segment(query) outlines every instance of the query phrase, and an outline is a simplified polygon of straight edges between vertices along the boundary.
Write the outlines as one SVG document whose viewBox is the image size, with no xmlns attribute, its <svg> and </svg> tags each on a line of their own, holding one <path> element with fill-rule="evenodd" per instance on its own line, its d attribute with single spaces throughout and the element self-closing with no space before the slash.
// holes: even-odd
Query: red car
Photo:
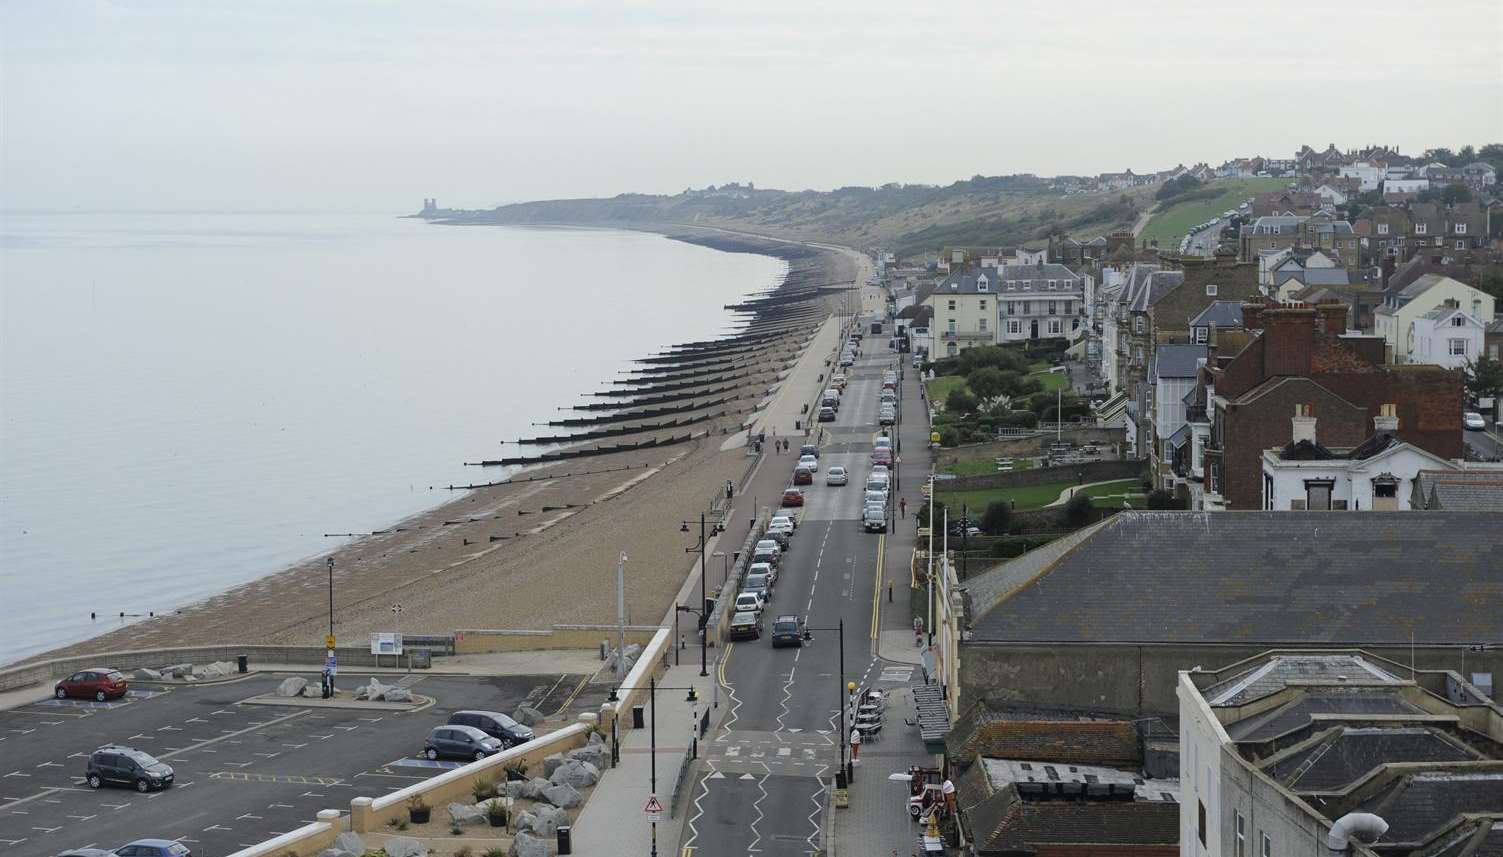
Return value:
<svg viewBox="0 0 1503 857">
<path fill-rule="evenodd" d="M 59 699 L 74 698 L 93 699 L 99 701 L 126 696 L 128 684 L 124 675 L 117 670 L 106 668 L 95 668 L 77 672 L 57 683 L 55 687 L 55 696 Z"/>
<path fill-rule="evenodd" d="M 802 507 L 804 504 L 804 499 L 803 492 L 796 488 L 789 488 L 784 492 L 781 503 L 782 507 Z"/>
<path fill-rule="evenodd" d="M 871 460 L 875 464 L 890 466 L 892 462 L 892 452 L 890 448 L 884 447 L 879 447 L 874 450 L 871 456 Z"/>
<path fill-rule="evenodd" d="M 800 467 L 795 469 L 793 476 L 793 483 L 795 486 L 804 485 L 812 485 L 813 481 L 813 472 L 808 468 L 804 467 Z"/>
</svg>

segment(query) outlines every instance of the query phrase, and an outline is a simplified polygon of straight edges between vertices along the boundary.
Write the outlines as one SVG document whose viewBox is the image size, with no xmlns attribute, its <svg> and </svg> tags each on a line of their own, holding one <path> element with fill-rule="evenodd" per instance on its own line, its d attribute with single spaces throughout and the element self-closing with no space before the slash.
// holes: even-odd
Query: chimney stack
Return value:
<svg viewBox="0 0 1503 857">
<path fill-rule="evenodd" d="M 1292 417 L 1292 442 L 1297 444 L 1301 441 L 1316 442 L 1316 418 L 1312 416 L 1296 416 Z"/>
<path fill-rule="evenodd" d="M 1395 415 L 1378 415 L 1373 418 L 1375 432 L 1392 434 L 1397 433 L 1399 426 L 1399 418 Z"/>
<path fill-rule="evenodd" d="M 1249 331 L 1262 329 L 1261 315 L 1265 306 L 1260 303 L 1243 303 L 1242 308 L 1243 328 Z"/>
<path fill-rule="evenodd" d="M 1346 332 L 1348 314 L 1346 305 L 1338 300 L 1323 300 L 1316 307 L 1318 314 L 1317 321 L 1328 336 L 1337 336 Z"/>
</svg>

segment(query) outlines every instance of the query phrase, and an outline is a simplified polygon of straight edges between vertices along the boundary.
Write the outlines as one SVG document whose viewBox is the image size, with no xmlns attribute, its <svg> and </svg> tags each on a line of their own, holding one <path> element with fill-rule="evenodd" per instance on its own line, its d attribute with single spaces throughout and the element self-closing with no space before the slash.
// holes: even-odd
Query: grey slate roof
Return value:
<svg viewBox="0 0 1503 857">
<path fill-rule="evenodd" d="M 1200 361 L 1208 357 L 1208 346 L 1192 344 L 1165 344 L 1157 347 L 1154 354 L 1155 378 L 1194 378 L 1197 374 Z"/>
<path fill-rule="evenodd" d="M 987 281 L 986 294 L 1009 292 L 1014 295 L 1035 293 L 1046 296 L 1056 295 L 1062 298 L 1078 296 L 1084 289 L 1083 279 L 1062 265 L 1051 263 L 1043 265 L 1004 266 L 952 273 L 935 290 L 934 294 L 979 294 L 978 279 L 984 276 Z M 1049 280 L 1056 280 L 1056 289 L 1046 288 Z M 1009 290 L 1005 287 L 1009 281 L 1014 282 L 1014 288 Z"/>
<path fill-rule="evenodd" d="M 1339 727 L 1334 734 L 1282 759 L 1264 770 L 1286 787 L 1299 793 L 1335 791 L 1346 787 L 1376 768 L 1389 763 L 1424 762 L 1437 763 L 1482 760 L 1480 754 L 1453 741 L 1437 730 L 1422 727 L 1378 728 Z"/>
<path fill-rule="evenodd" d="M 1233 705 L 1237 706 L 1282 690 L 1291 682 L 1342 681 L 1379 682 L 1396 685 L 1401 683 L 1400 679 L 1360 656 L 1334 653 L 1330 654 L 1279 655 L 1271 657 L 1252 669 L 1203 690 L 1202 695 L 1211 706 Z"/>
<path fill-rule="evenodd" d="M 1463 642 L 1503 637 L 1503 576 L 1498 575 L 1503 549 L 1503 531 L 1495 514 L 1476 512 L 1346 512 L 1330 515 L 1268 511 L 1194 512 L 1123 511 L 1093 528 L 1071 549 L 1033 571 L 1029 580 L 973 621 L 975 641 L 1153 641 L 1199 643 L 1409 643 L 1412 629 L 1422 643 Z M 983 575 L 1007 575 L 1009 563 Z"/>
<path fill-rule="evenodd" d="M 1398 778 L 1388 787 L 1359 806 L 1358 810 L 1377 814 L 1390 825 L 1383 838 L 1385 844 L 1422 842 L 1465 813 L 1497 812 L 1503 805 L 1503 770 L 1484 772 L 1467 772 L 1425 771 Z"/>
<path fill-rule="evenodd" d="M 1127 303 L 1127 308 L 1132 311 L 1145 311 L 1165 295 L 1183 283 L 1184 275 L 1182 271 L 1153 271 L 1148 273 L 1145 279 L 1133 292 Z"/>
<path fill-rule="evenodd" d="M 1365 689 L 1351 688 L 1342 690 L 1324 689 L 1311 693 L 1302 693 L 1293 701 L 1275 709 L 1225 726 L 1228 736 L 1235 741 L 1259 742 L 1308 727 L 1316 715 L 1349 715 L 1353 716 L 1376 715 L 1421 715 L 1427 713 L 1395 693 L 1372 692 Z"/>
<path fill-rule="evenodd" d="M 1239 328 L 1242 324 L 1242 302 L 1238 300 L 1218 300 L 1213 302 L 1190 321 L 1190 326 L 1206 326 L 1214 324 L 1218 329 Z"/>
<path fill-rule="evenodd" d="M 1503 472 L 1478 470 L 1456 471 L 1422 470 L 1416 476 L 1417 486 L 1426 508 L 1459 511 L 1492 512 L 1503 512 Z"/>
</svg>

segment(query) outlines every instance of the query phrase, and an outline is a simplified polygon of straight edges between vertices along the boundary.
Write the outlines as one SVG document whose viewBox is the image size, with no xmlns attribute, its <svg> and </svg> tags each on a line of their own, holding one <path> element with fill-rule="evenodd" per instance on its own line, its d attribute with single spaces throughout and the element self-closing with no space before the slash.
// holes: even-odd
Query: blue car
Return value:
<svg viewBox="0 0 1503 857">
<path fill-rule="evenodd" d="M 139 839 L 117 849 L 113 853 L 119 857 L 191 857 L 191 849 L 179 842 L 162 839 Z"/>
</svg>

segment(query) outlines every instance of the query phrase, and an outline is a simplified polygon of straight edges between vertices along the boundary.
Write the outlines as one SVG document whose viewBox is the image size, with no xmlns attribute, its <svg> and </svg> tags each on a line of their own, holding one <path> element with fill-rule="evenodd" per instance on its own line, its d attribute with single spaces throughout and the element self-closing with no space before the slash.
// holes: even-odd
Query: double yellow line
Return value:
<svg viewBox="0 0 1503 857">
<path fill-rule="evenodd" d="M 882 592 L 885 550 L 885 532 L 879 538 L 877 549 L 876 569 L 870 635 L 871 640 L 876 640 L 878 635 L 880 615 L 880 600 Z"/>
</svg>

